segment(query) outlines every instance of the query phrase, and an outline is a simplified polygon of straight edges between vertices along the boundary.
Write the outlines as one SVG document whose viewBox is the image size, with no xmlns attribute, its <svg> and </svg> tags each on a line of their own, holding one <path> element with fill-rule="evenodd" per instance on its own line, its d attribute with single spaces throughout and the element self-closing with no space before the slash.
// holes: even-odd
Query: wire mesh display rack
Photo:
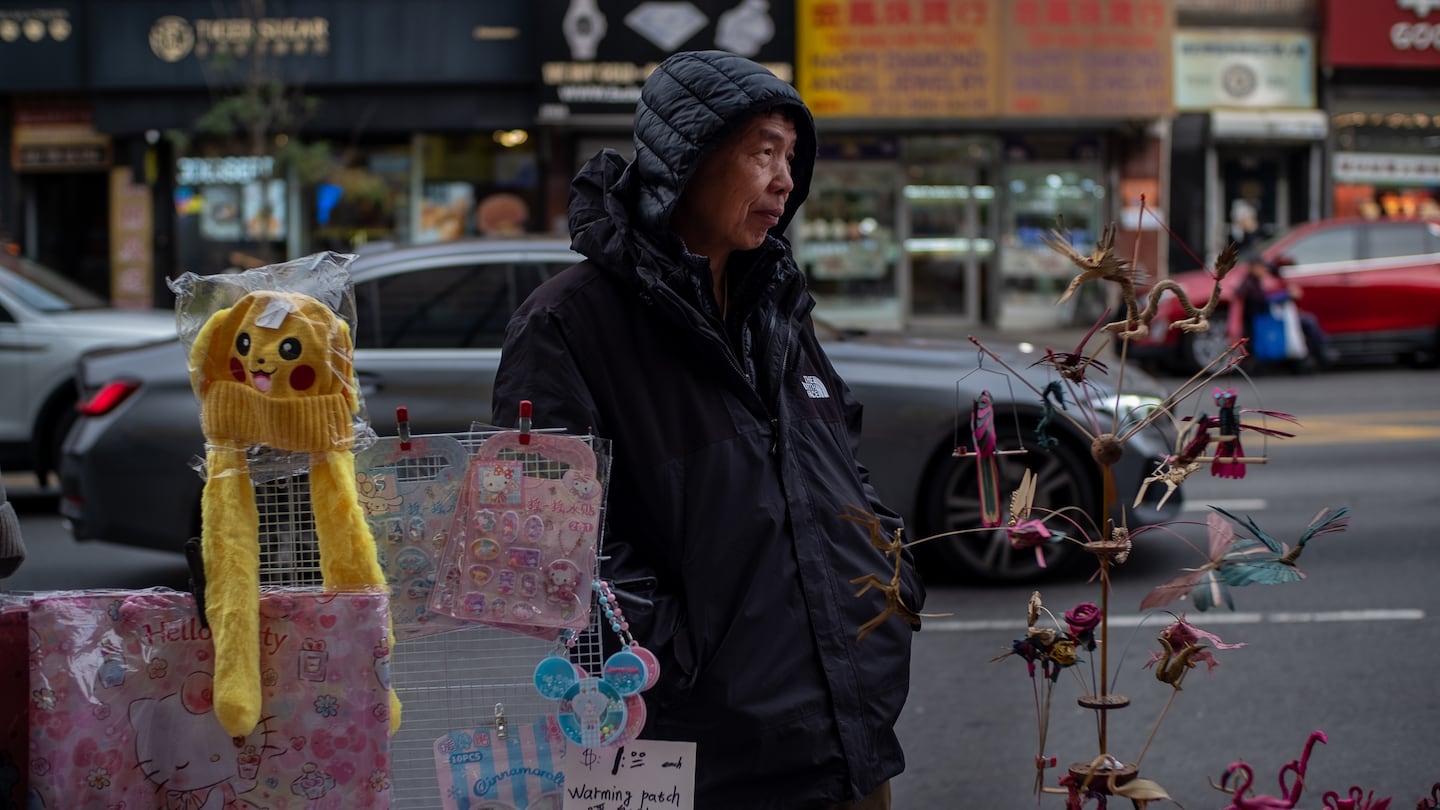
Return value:
<svg viewBox="0 0 1440 810">
<path fill-rule="evenodd" d="M 554 701 L 543 698 L 534 687 L 534 667 L 556 647 L 553 642 L 478 624 L 432 635 L 398 639 L 391 656 L 391 682 L 403 706 L 401 727 L 390 740 L 392 807 L 426 810 L 441 806 L 434 754 L 434 742 L 449 731 L 489 727 L 502 737 L 508 729 L 534 722 L 557 709 Z M 305 455 L 285 454 L 253 459 L 250 466 L 259 517 L 262 587 L 313 587 L 322 583 Z M 600 671 L 603 661 L 599 610 L 591 610 L 589 627 L 579 635 L 568 656 L 591 673 Z M 442 460 L 416 456 L 396 466 L 396 474 L 413 482 L 435 476 Z M 527 476 L 558 479 L 565 469 L 554 462 L 531 456 L 520 458 Z M 606 441 L 585 437 L 596 454 L 598 478 L 606 484 L 609 455 Z M 472 454 L 493 431 L 474 431 L 452 435 Z"/>
</svg>

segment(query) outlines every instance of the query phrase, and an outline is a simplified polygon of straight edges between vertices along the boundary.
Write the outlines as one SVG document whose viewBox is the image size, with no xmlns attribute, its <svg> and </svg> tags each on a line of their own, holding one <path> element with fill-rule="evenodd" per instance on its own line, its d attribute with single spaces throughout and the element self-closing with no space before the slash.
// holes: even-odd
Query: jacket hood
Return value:
<svg viewBox="0 0 1440 810">
<path fill-rule="evenodd" d="M 635 158 L 630 172 L 635 192 L 635 214 L 641 226 L 653 235 L 666 233 L 676 203 L 700 164 L 724 137 L 757 114 L 788 107 L 797 128 L 796 152 L 792 172 L 793 188 L 780 221 L 770 232 L 780 237 L 808 194 L 816 156 L 817 139 L 814 121 L 795 88 L 752 60 L 722 51 L 694 51 L 674 54 L 659 64 L 644 84 L 636 111 L 634 127 Z"/>
</svg>

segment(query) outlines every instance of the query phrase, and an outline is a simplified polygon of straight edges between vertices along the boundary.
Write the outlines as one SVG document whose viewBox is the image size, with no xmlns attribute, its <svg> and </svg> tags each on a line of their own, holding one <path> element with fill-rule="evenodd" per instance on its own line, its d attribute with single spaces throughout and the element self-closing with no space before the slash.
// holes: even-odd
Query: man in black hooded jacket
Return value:
<svg viewBox="0 0 1440 810">
<path fill-rule="evenodd" d="M 607 149 L 584 165 L 571 186 L 569 216 L 573 247 L 588 258 L 538 288 L 511 320 L 495 385 L 493 423 L 515 426 L 521 399 L 534 401 L 534 425 L 591 433 L 614 441 L 602 573 L 650 601 L 648 611 L 622 602 L 633 635 L 661 661 L 660 682 L 646 694 L 648 718 L 642 737 L 697 742 L 697 808 L 888 808 L 890 779 L 904 769 L 894 727 L 908 692 L 912 624 L 893 614 L 859 641 L 860 627 L 887 609 L 886 593 L 873 587 L 857 597 L 854 580 L 873 574 L 888 585 L 896 562 L 871 540 L 892 541 L 902 519 L 880 503 L 856 457 L 862 411 L 818 344 L 810 314 L 814 304 L 783 233 L 808 192 L 817 148 L 813 120 L 794 89 L 757 64 L 732 54 L 710 51 L 674 54 L 645 82 L 635 119 L 636 159 L 629 163 Z M 899 594 L 905 608 L 918 612 L 925 594 L 905 552 Z M 855 510 L 876 517 L 876 531 L 841 517 Z"/>
</svg>

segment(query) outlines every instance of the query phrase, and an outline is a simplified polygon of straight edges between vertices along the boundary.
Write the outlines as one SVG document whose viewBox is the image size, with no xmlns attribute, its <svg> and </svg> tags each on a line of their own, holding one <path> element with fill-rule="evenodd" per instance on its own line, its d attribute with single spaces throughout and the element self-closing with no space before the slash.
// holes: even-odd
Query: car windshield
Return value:
<svg viewBox="0 0 1440 810">
<path fill-rule="evenodd" d="M 33 309 L 44 312 L 61 312 L 75 310 L 104 308 L 106 304 L 105 300 L 52 270 L 23 257 L 0 256 L 0 288 Z"/>
</svg>

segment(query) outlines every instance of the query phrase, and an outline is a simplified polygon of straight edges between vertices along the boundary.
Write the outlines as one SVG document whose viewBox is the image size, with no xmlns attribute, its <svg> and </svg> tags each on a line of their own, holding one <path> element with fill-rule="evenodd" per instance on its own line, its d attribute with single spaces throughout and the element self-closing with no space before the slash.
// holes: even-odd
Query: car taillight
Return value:
<svg viewBox="0 0 1440 810">
<path fill-rule="evenodd" d="M 77 405 L 77 411 L 83 416 L 103 416 L 117 407 L 136 390 L 141 386 L 138 382 L 127 380 L 120 380 L 107 383 L 93 396 L 87 401 Z"/>
</svg>

